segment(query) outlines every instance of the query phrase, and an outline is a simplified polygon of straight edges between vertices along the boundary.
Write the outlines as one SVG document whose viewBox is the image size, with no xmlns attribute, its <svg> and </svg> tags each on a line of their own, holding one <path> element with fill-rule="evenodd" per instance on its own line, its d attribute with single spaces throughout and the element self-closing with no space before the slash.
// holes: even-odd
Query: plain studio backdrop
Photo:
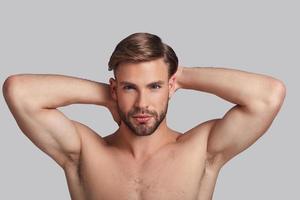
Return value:
<svg viewBox="0 0 300 200">
<path fill-rule="evenodd" d="M 188 67 L 221 67 L 237 69 L 274 76 L 284 82 L 287 88 L 287 95 L 281 110 L 268 131 L 252 146 L 227 163 L 220 172 L 214 194 L 214 200 L 293 199 L 300 199 L 299 190 L 299 167 L 300 138 L 297 123 L 299 123 L 299 92 L 296 88 L 300 82 L 298 76 L 300 44 L 299 39 L 299 2 L 287 0 L 277 1 L 230 1 L 187 1 L 183 2 L 167 1 L 68 1 L 64 0 L 40 1 L 2 0 L 0 4 L 0 51 L 1 85 L 9 75 L 21 73 L 43 73 L 69 75 L 107 83 L 112 74 L 108 69 L 107 63 L 112 52 L 118 42 L 134 32 L 149 32 L 157 35 L 174 49 L 179 59 L 179 64 Z M 1 94 L 1 117 L 0 155 L 1 159 L 0 172 L 0 199 L 6 200 L 27 199 L 37 200 L 70 199 L 66 181 L 63 171 L 53 160 L 40 150 L 20 131 Z M 192 90 L 178 90 L 170 101 L 167 119 L 171 128 L 183 132 L 206 120 L 222 117 L 234 105 L 214 95 Z M 107 108 L 94 105 L 77 104 L 59 108 L 70 118 L 88 125 L 103 136 L 110 134 L 118 128 Z"/>
</svg>

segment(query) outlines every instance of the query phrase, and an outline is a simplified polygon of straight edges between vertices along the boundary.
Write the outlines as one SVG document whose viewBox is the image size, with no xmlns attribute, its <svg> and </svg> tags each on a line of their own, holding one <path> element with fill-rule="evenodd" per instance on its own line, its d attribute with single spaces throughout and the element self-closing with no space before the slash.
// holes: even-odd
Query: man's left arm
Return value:
<svg viewBox="0 0 300 200">
<path fill-rule="evenodd" d="M 284 83 L 278 79 L 265 75 L 252 73 L 234 69 L 207 67 L 179 67 L 177 72 L 174 76 L 176 77 L 176 90 L 180 88 L 197 90 L 214 94 L 232 103 L 236 104 L 220 119 L 214 119 L 198 125 L 192 131 L 200 130 L 204 123 L 209 128 L 209 132 L 207 148 L 208 159 L 221 167 L 230 159 L 250 146 L 267 131 L 278 112 L 284 100 L 286 91 Z"/>
</svg>

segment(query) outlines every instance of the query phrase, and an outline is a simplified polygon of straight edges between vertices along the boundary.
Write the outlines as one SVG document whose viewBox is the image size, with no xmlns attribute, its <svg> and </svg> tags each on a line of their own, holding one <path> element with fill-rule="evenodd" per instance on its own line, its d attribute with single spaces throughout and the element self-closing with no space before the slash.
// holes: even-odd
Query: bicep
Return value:
<svg viewBox="0 0 300 200">
<path fill-rule="evenodd" d="M 48 155 L 57 162 L 60 166 L 64 168 L 65 164 L 75 158 L 80 154 L 81 142 L 80 136 L 73 121 L 67 118 L 60 110 L 56 109 L 45 109 L 41 108 L 37 109 L 32 109 L 24 107 L 14 108 L 13 114 L 15 118 L 18 125 L 22 131 L 36 146 Z"/>
<path fill-rule="evenodd" d="M 212 155 L 219 158 L 220 165 L 224 164 L 233 157 L 239 153 L 243 151 L 254 143 L 258 139 L 264 134 L 271 124 L 275 117 L 279 109 L 263 106 L 261 108 L 253 109 L 252 110 L 244 106 L 236 105 L 227 112 L 222 119 L 215 120 L 214 124 L 211 129 L 209 134 L 207 150 L 209 155 Z"/>
</svg>

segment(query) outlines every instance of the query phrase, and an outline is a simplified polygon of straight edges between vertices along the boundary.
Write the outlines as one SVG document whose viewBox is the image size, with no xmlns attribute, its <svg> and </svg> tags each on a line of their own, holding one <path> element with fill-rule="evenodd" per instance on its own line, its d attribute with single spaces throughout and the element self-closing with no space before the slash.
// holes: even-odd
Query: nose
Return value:
<svg viewBox="0 0 300 200">
<path fill-rule="evenodd" d="M 143 109 L 143 108 L 147 108 L 148 106 L 148 101 L 146 100 L 149 99 L 149 96 L 147 99 L 147 96 L 145 93 L 141 92 L 138 96 L 137 100 L 136 101 L 136 106 Z"/>
</svg>

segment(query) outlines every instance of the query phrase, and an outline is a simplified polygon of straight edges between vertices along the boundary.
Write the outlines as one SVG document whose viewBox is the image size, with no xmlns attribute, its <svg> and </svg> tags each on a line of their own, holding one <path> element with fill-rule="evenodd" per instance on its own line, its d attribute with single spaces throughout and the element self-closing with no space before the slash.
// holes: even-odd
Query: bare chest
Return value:
<svg viewBox="0 0 300 200">
<path fill-rule="evenodd" d="M 80 169 L 80 173 L 82 184 L 87 195 L 87 199 L 107 199 L 112 200 L 116 199 L 141 200 L 151 200 L 155 199 L 160 200 L 166 200 L 170 199 L 175 200 L 182 200 L 186 199 L 190 200 L 197 199 L 201 183 L 205 170 L 205 153 L 200 148 L 196 149 L 192 152 L 179 146 L 174 145 L 168 149 L 162 151 L 146 162 L 142 164 L 136 163 L 132 160 L 126 158 L 115 154 L 115 152 L 107 150 L 107 152 L 100 154 L 95 149 L 84 155 Z"/>
</svg>

